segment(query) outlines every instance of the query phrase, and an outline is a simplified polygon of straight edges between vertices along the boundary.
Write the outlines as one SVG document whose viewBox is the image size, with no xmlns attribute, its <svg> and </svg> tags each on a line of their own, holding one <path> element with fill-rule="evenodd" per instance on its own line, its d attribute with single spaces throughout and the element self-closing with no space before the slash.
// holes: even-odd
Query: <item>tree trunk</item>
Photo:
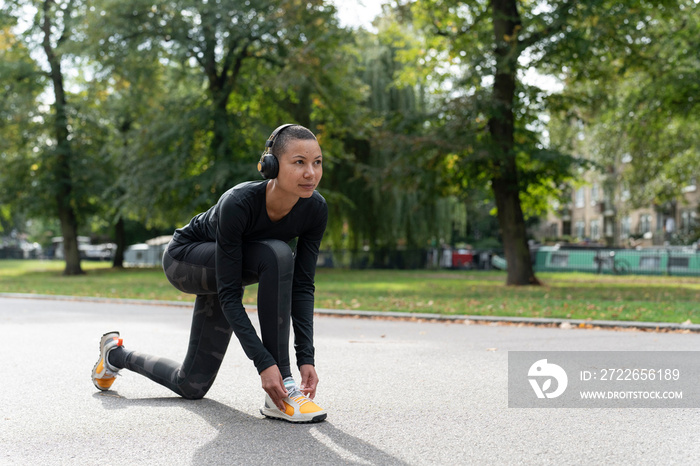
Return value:
<svg viewBox="0 0 700 466">
<path fill-rule="evenodd" d="M 50 76 L 53 86 L 55 101 L 54 105 L 55 113 L 55 119 L 53 123 L 53 130 L 56 141 L 55 155 L 53 168 L 57 185 L 56 196 L 58 214 L 62 233 L 65 262 L 64 275 L 76 275 L 83 274 L 78 246 L 78 225 L 77 216 L 73 206 L 73 192 L 70 162 L 72 151 L 69 137 L 68 120 L 66 112 L 66 100 L 60 58 L 56 54 L 50 36 L 52 27 L 51 14 L 51 6 L 54 0 L 46 0 L 43 5 L 43 46 L 50 69 Z"/>
<path fill-rule="evenodd" d="M 223 160 L 226 156 L 228 151 L 228 141 L 230 132 L 229 117 L 227 107 L 228 99 L 230 94 L 223 90 L 212 90 L 213 106 L 213 136 L 210 149 L 215 161 Z"/>
<path fill-rule="evenodd" d="M 112 264 L 113 268 L 123 268 L 124 264 L 124 255 L 126 244 L 125 226 L 123 218 L 120 216 L 115 226 L 115 242 L 117 247 L 115 253 Z"/>
<path fill-rule="evenodd" d="M 292 122 L 303 126 L 309 128 L 311 124 L 312 103 L 311 86 L 307 83 L 303 83 L 297 91 L 297 95 L 294 101 L 290 98 L 285 99 L 282 104 L 289 112 L 292 117 Z"/>
<path fill-rule="evenodd" d="M 516 0 L 491 0 L 495 39 L 496 71 L 493 87 L 493 112 L 489 119 L 489 130 L 494 143 L 495 156 L 493 173 L 491 181 L 497 208 L 497 215 L 501 231 L 507 265 L 507 285 L 530 285 L 539 284 L 534 272 L 527 242 L 525 223 L 519 196 L 519 179 L 514 146 L 514 118 L 513 107 L 515 92 L 518 53 L 517 33 L 521 26 Z"/>
<path fill-rule="evenodd" d="M 59 194 L 58 199 L 58 212 L 63 239 L 63 244 L 65 264 L 63 275 L 80 275 L 84 273 L 81 267 L 81 261 L 78 247 L 77 228 L 77 220 L 74 212 L 70 205 L 65 205 L 66 198 L 70 198 L 70 194 Z"/>
</svg>

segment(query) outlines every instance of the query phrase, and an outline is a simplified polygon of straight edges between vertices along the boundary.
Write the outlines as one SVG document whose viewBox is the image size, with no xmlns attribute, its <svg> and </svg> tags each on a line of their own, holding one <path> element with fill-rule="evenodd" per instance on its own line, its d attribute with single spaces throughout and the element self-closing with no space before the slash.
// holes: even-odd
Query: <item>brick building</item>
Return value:
<svg viewBox="0 0 700 466">
<path fill-rule="evenodd" d="M 629 192 L 610 182 L 606 184 L 603 177 L 593 172 L 588 172 L 581 186 L 572 189 L 570 202 L 563 205 L 555 205 L 553 210 L 532 232 L 535 239 L 541 242 L 569 241 L 575 243 L 597 243 L 615 247 L 657 246 L 667 244 L 687 244 L 700 223 L 700 190 L 696 183 L 685 187 L 681 196 L 674 201 L 661 205 L 651 205 L 645 208 L 632 208 Z"/>
</svg>

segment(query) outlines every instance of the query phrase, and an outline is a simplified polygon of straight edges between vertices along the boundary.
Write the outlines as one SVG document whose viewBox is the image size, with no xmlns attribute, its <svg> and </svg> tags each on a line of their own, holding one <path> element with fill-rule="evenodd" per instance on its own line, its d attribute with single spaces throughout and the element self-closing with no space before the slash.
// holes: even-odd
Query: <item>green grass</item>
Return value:
<svg viewBox="0 0 700 466">
<path fill-rule="evenodd" d="M 112 269 L 110 262 L 82 262 L 82 267 L 86 274 L 81 276 L 66 277 L 62 275 L 64 263 L 57 261 L 19 261 L 5 260 L 0 262 L 0 292 L 45 294 L 139 299 L 176 300 L 194 300 L 189 296 L 181 293 L 171 286 L 160 269 L 150 268 L 138 268 L 119 270 Z"/>
<path fill-rule="evenodd" d="M 316 278 L 316 307 L 323 308 L 475 315 L 572 318 L 577 319 L 626 320 L 666 322 L 699 322 L 700 278 L 656 276 L 620 276 L 571 273 L 542 273 L 537 275 L 546 285 L 539 287 L 508 287 L 504 285 L 505 275 L 500 272 L 351 270 L 319 269 Z M 27 293 L 184 301 L 192 301 L 193 297 L 179 292 L 170 285 L 160 269 L 135 269 L 113 270 L 108 263 L 82 262 L 87 275 L 76 277 L 62 277 L 63 263 L 35 261 L 0 261 L 0 292 Z M 247 287 L 244 303 L 255 303 L 256 286 Z"/>
</svg>

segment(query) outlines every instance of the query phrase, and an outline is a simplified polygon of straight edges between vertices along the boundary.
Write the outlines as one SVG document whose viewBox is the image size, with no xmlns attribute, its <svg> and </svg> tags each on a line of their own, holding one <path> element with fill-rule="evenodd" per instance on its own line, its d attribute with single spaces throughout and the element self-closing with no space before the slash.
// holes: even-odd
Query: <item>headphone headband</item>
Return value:
<svg viewBox="0 0 700 466">
<path fill-rule="evenodd" d="M 266 147 L 265 152 L 265 153 L 269 153 L 269 149 L 271 148 L 274 143 L 274 141 L 278 134 L 286 128 L 292 126 L 294 126 L 294 124 L 285 124 L 278 126 L 272 133 L 266 142 L 265 147 Z"/>
</svg>

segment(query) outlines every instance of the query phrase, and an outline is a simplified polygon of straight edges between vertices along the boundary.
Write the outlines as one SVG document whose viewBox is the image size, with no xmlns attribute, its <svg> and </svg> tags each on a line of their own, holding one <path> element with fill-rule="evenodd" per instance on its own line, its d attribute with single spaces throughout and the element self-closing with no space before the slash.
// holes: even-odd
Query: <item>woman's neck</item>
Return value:
<svg viewBox="0 0 700 466">
<path fill-rule="evenodd" d="M 274 179 L 268 182 L 266 188 L 266 208 L 268 216 L 272 222 L 279 221 L 289 213 L 299 200 L 299 196 L 290 195 L 276 188 L 276 184 Z"/>
</svg>

